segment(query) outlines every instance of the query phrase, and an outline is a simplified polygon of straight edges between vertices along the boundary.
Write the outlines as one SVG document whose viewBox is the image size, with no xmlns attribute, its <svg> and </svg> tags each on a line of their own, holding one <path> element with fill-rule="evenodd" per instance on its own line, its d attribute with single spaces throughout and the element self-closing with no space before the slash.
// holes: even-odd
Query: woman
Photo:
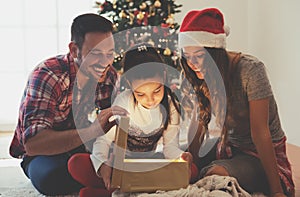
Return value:
<svg viewBox="0 0 300 197">
<path fill-rule="evenodd" d="M 276 102 L 266 73 L 264 64 L 254 57 L 240 53 L 226 52 L 226 37 L 229 33 L 224 24 L 223 14 L 217 9 L 209 8 L 202 10 L 189 12 L 185 17 L 181 26 L 179 36 L 179 45 L 182 56 L 181 62 L 187 81 L 183 82 L 183 91 L 187 82 L 192 84 L 195 94 L 187 97 L 192 101 L 187 102 L 193 110 L 189 132 L 189 150 L 192 154 L 194 160 L 200 171 L 199 178 L 214 174 L 235 177 L 243 188 L 251 193 L 262 192 L 271 196 L 294 196 L 294 185 L 291 172 L 291 167 L 286 154 L 286 137 L 280 123 Z M 208 150 L 210 138 L 208 130 L 212 117 L 215 117 L 216 124 L 222 131 L 220 139 Z"/>
</svg>

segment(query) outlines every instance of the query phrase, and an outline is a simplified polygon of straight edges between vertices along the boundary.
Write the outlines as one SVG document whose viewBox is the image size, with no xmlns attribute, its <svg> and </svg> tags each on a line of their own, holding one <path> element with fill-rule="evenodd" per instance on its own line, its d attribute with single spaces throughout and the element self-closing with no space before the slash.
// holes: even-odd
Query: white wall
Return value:
<svg viewBox="0 0 300 197">
<path fill-rule="evenodd" d="M 68 43 L 70 40 L 70 26 L 73 18 L 78 15 L 87 12 L 96 12 L 93 8 L 96 1 L 92 0 L 14 0 L 0 0 L 0 41 L 1 45 L 0 52 L 1 57 L 0 68 L 0 90 L 1 94 L 0 103 L 0 130 L 12 130 L 17 121 L 18 109 L 23 91 L 29 72 L 41 61 L 47 58 L 60 53 L 66 53 L 68 50 Z"/>
<path fill-rule="evenodd" d="M 300 56 L 299 52 L 300 40 L 300 24 L 299 20 L 300 16 L 300 1 L 294 0 L 285 1 L 275 0 L 266 0 L 262 1 L 256 0 L 249 0 L 249 6 L 248 13 L 249 21 L 252 21 L 249 27 L 249 34 L 250 52 L 261 58 L 265 62 L 276 98 L 283 127 L 288 137 L 288 142 L 295 144 L 300 146 L 300 131 L 299 127 L 300 119 L 300 86 Z"/>
<path fill-rule="evenodd" d="M 288 142 L 300 146 L 300 131 L 299 127 L 300 119 L 300 86 L 300 56 L 298 47 L 300 46 L 300 23 L 298 19 L 300 18 L 300 1 L 296 0 L 283 1 L 277 0 L 242 0 L 244 1 L 236 0 L 176 0 L 176 2 L 183 5 L 181 13 L 176 16 L 176 21 L 181 23 L 184 16 L 188 11 L 195 9 L 201 9 L 209 7 L 217 7 L 225 14 L 225 23 L 230 26 L 231 32 L 228 38 L 227 48 L 230 50 L 236 50 L 251 54 L 261 59 L 266 64 L 268 73 L 278 106 L 283 128 L 287 134 Z"/>
</svg>

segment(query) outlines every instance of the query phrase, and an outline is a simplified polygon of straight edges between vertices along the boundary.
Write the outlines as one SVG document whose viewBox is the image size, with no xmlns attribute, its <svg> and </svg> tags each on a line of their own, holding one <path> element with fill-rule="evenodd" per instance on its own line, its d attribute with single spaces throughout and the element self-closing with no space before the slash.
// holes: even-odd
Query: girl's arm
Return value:
<svg viewBox="0 0 300 197">
<path fill-rule="evenodd" d="M 115 131 L 116 127 L 112 127 L 108 133 L 103 136 L 97 138 L 93 145 L 93 150 L 91 156 L 90 156 L 95 170 L 98 175 L 99 175 L 98 173 L 102 164 L 108 161 L 108 157 L 109 149 L 111 144 L 114 139 L 115 135 Z"/>
<path fill-rule="evenodd" d="M 255 145 L 260 159 L 268 179 L 270 190 L 272 196 L 280 196 L 281 193 L 283 197 L 284 196 L 280 181 L 277 164 L 275 153 L 272 142 L 271 134 L 269 128 L 269 98 L 258 100 L 253 100 L 249 102 L 250 114 L 250 119 L 251 133 L 252 139 Z"/>
<path fill-rule="evenodd" d="M 173 159 L 181 157 L 179 156 L 184 152 L 180 149 L 179 144 L 179 125 L 168 125 L 168 128 L 164 131 L 163 136 L 163 152 L 166 158 Z"/>
<path fill-rule="evenodd" d="M 171 101 L 170 104 L 170 123 L 169 123 L 167 128 L 163 133 L 163 152 L 166 158 L 174 159 L 175 158 L 179 158 L 180 156 L 183 152 L 180 148 L 179 145 L 179 137 L 180 125 L 179 127 L 180 122 L 180 118 L 179 114 L 175 108 L 175 107 Z"/>
</svg>

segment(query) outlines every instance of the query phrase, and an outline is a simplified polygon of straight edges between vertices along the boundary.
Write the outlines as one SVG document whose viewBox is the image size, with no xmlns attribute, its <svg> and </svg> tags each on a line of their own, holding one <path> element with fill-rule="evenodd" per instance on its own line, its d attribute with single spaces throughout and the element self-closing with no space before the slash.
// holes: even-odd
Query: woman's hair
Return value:
<svg viewBox="0 0 300 197">
<path fill-rule="evenodd" d="M 227 116 L 226 111 L 227 103 L 230 103 L 232 80 L 233 80 L 232 71 L 233 70 L 230 66 L 228 57 L 227 53 L 225 49 L 217 48 L 206 48 L 206 53 L 203 65 L 206 70 L 206 74 L 205 79 L 199 79 L 194 71 L 188 66 L 187 61 L 183 56 L 181 59 L 181 64 L 185 74 L 186 79 L 191 83 L 196 94 L 200 112 L 199 111 L 200 124 L 207 129 L 211 118 L 211 112 L 216 113 L 216 122 L 219 126 L 223 126 L 223 122 L 222 117 L 226 120 Z M 217 69 L 221 76 L 220 78 L 214 76 L 215 72 L 211 69 Z M 224 83 L 226 96 L 220 92 Z M 212 108 L 212 101 L 214 98 L 216 102 Z M 226 126 L 221 129 L 226 129 Z"/>
<path fill-rule="evenodd" d="M 127 50 L 124 54 L 121 64 L 123 68 L 124 73 L 124 77 L 131 85 L 133 81 L 147 79 L 155 77 L 159 77 L 163 79 L 167 82 L 166 69 L 166 65 L 163 59 L 159 53 L 158 54 L 158 49 L 148 44 L 139 44 Z M 180 108 L 179 103 L 175 95 L 166 84 L 162 84 L 164 85 L 164 95 L 161 103 L 164 109 L 160 108 L 162 114 L 166 114 L 166 117 L 163 117 L 164 123 L 164 128 L 166 129 L 171 119 L 170 115 L 171 113 L 170 109 L 169 96 L 171 99 L 171 101 L 174 105 L 176 110 L 180 113 Z M 163 112 L 165 108 L 166 113 Z M 136 101 L 135 97 L 134 99 L 135 103 Z"/>
</svg>

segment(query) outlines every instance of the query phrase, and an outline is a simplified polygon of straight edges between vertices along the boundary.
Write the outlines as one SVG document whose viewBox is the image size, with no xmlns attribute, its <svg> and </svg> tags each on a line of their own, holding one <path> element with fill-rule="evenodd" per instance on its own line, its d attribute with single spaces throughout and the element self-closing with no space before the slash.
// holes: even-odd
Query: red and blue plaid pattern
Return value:
<svg viewBox="0 0 300 197">
<path fill-rule="evenodd" d="M 76 78 L 76 72 L 74 60 L 70 54 L 53 57 L 47 60 L 38 65 L 33 71 L 30 76 L 26 86 L 19 110 L 19 115 L 18 122 L 13 139 L 10 146 L 10 155 L 17 158 L 22 158 L 26 153 L 23 145 L 28 139 L 36 134 L 43 129 L 53 129 L 58 131 L 61 130 L 74 129 L 78 124 L 75 125 L 72 110 L 72 101 L 81 106 L 85 106 L 84 100 L 81 99 L 80 92 L 78 91 L 73 91 Z M 98 84 L 95 91 L 93 91 L 95 100 L 93 104 L 103 109 L 109 107 L 116 92 L 118 77 L 114 68 L 110 66 L 105 83 Z M 87 109 L 80 109 L 81 111 L 80 115 L 83 116 L 78 119 L 87 121 L 88 112 Z M 74 92 L 78 92 L 78 95 L 73 95 Z M 77 100 L 72 100 L 74 96 Z M 87 97 L 86 93 L 83 97 Z"/>
</svg>

